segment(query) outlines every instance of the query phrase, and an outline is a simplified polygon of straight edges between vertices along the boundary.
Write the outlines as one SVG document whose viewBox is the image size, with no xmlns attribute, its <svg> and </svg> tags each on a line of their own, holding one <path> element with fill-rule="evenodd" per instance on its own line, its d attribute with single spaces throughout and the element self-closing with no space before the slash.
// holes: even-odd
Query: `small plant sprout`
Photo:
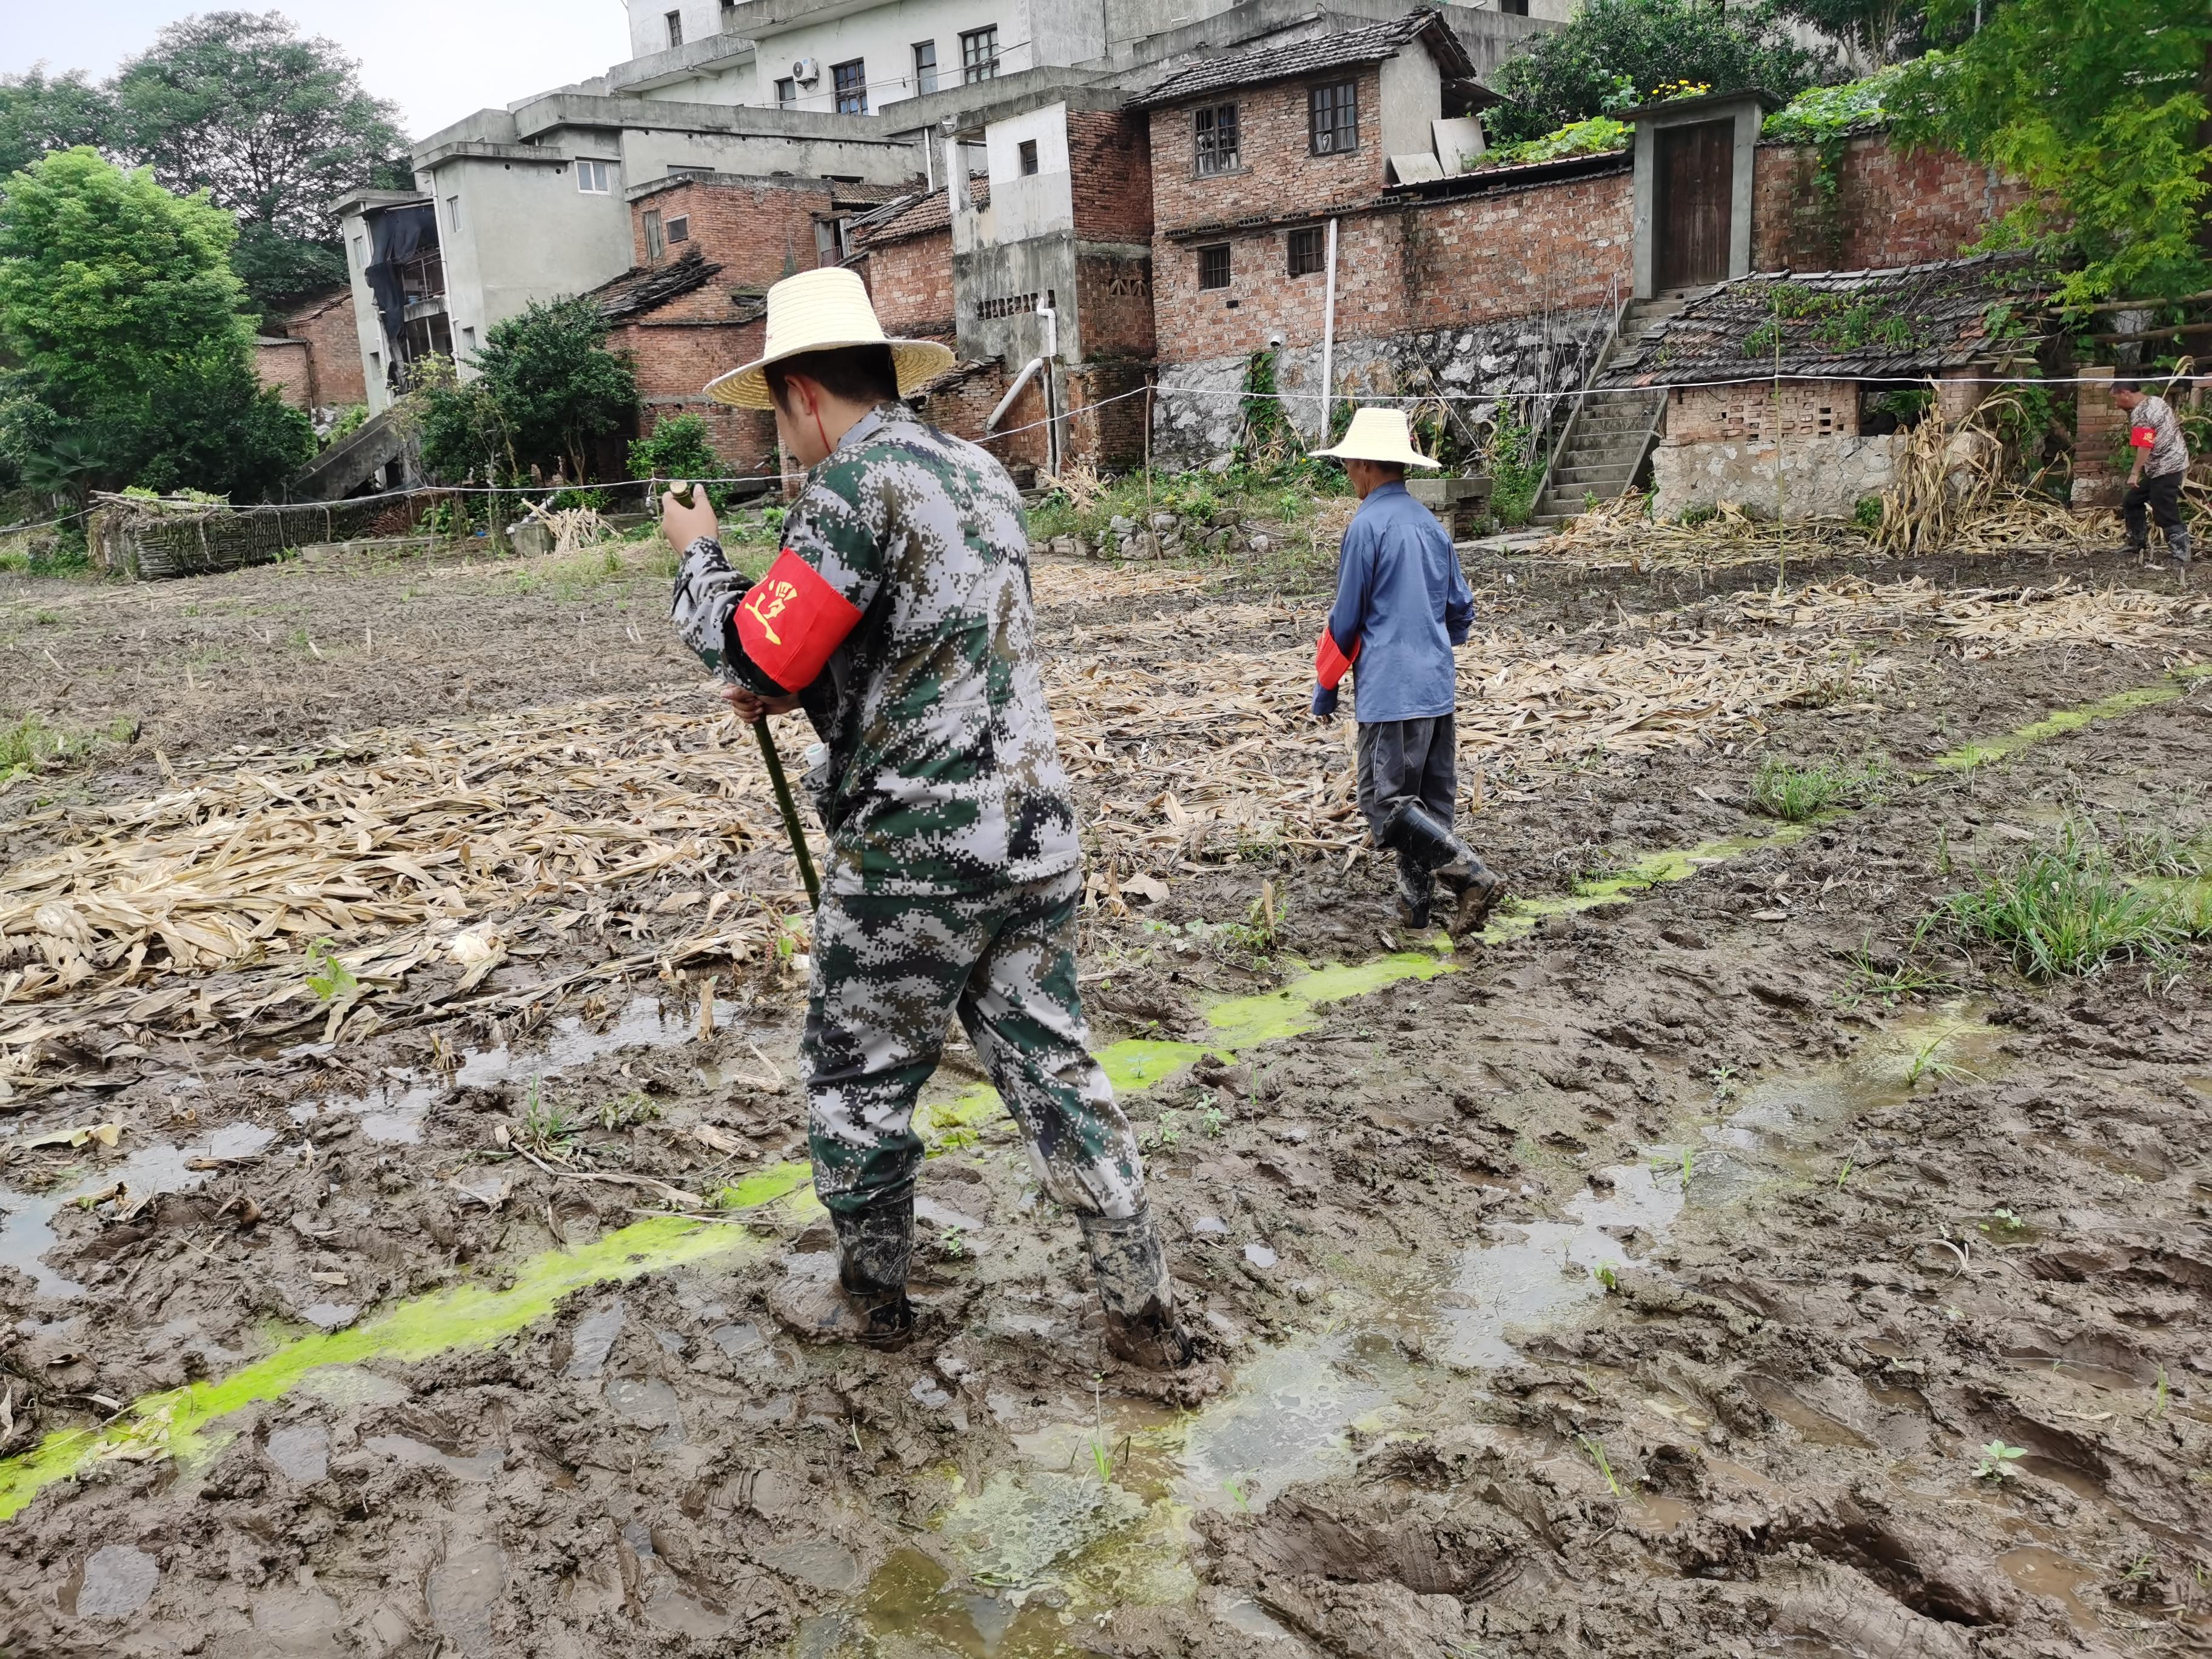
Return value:
<svg viewBox="0 0 2212 1659">
<path fill-rule="evenodd" d="M 331 1005 L 355 1000 L 360 994 L 360 981 L 337 956 L 331 939 L 319 939 L 308 948 L 309 972 L 306 981 L 309 989 L 323 1004 Z"/>
<path fill-rule="evenodd" d="M 941 1229 L 937 1239 L 937 1248 L 940 1256 L 947 1260 L 961 1260 L 967 1253 L 963 1234 L 957 1226 L 947 1225 Z"/>
<path fill-rule="evenodd" d="M 1709 1076 L 1717 1098 L 1726 1100 L 1733 1098 L 1736 1091 L 1733 1082 L 1738 1074 L 1735 1066 L 1723 1065 L 1713 1068 Z"/>
<path fill-rule="evenodd" d="M 1683 1189 L 1686 1192 L 1692 1182 L 1695 1155 L 1693 1147 L 1686 1146 L 1682 1149 L 1680 1162 L 1680 1178 Z"/>
<path fill-rule="evenodd" d="M 1182 1133 L 1181 1114 L 1170 1107 L 1161 1111 L 1146 1150 L 1161 1150 L 1171 1148 L 1178 1144 Z"/>
<path fill-rule="evenodd" d="M 2013 1464 L 2026 1455 L 2026 1448 L 2008 1445 L 2001 1439 L 1994 1439 L 1980 1449 L 1979 1460 L 1974 1471 L 1974 1478 L 1999 1482 L 2011 1475 Z"/>
<path fill-rule="evenodd" d="M 1094 1374 L 1094 1433 L 1087 1444 L 1101 1485 L 1111 1484 L 1113 1461 L 1103 1421 L 1103 1376 Z"/>
<path fill-rule="evenodd" d="M 1593 1277 L 1607 1294 L 1617 1293 L 1619 1289 L 1619 1271 L 1617 1264 L 1608 1261 L 1598 1265 L 1592 1269 Z"/>
<path fill-rule="evenodd" d="M 1845 1186 L 1855 1167 L 1853 1158 L 1846 1155 L 1836 1180 L 1836 1186 L 1839 1190 Z"/>
<path fill-rule="evenodd" d="M 1227 1120 L 1218 1104 L 1208 1105 L 1200 1115 L 1199 1127 L 1202 1133 L 1210 1138 L 1217 1138 L 1224 1132 Z"/>
<path fill-rule="evenodd" d="M 2169 1399 L 2169 1379 L 2165 1367 L 2161 1364 L 2157 1369 L 2153 1405 L 2148 1415 L 2148 1420 L 2155 1422 L 2163 1419 L 2166 1413 Z"/>
<path fill-rule="evenodd" d="M 1249 1512 L 1249 1500 L 1237 1477 L 1225 1478 L 1222 1483 L 1222 1490 L 1240 1512 Z"/>
<path fill-rule="evenodd" d="M 1589 1455 L 1613 1495 L 1618 1499 L 1624 1495 L 1610 1466 L 1609 1461 L 1601 1440 L 1589 1435 L 1578 1435 L 1577 1442 Z"/>
<path fill-rule="evenodd" d="M 1909 1064 L 1905 1079 L 1908 1089 L 1917 1089 L 1923 1077 L 1929 1076 L 1939 1081 L 1948 1081 L 1961 1079 L 1980 1081 L 1979 1078 L 1971 1071 L 1940 1060 L 1938 1051 L 1965 1028 L 1955 1026 L 1935 1035 L 1917 1051 Z"/>
</svg>

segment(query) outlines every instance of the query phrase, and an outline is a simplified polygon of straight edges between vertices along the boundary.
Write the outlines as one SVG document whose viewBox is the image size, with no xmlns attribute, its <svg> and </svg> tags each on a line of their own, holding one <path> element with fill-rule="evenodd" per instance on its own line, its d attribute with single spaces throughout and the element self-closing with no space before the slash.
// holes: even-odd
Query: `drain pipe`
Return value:
<svg viewBox="0 0 2212 1659">
<path fill-rule="evenodd" d="M 986 422 L 984 430 L 988 434 L 994 429 L 1025 386 L 1047 362 L 1043 356 L 1038 356 L 1031 360 L 1021 371 Z"/>
<path fill-rule="evenodd" d="M 1057 317 L 1054 292 L 1048 289 L 1043 303 L 1037 309 L 1043 321 L 1045 332 L 1042 362 L 1048 450 L 1048 471 L 1056 477 L 1060 471 L 1059 420 L 1055 368 L 1057 358 Z"/>
<path fill-rule="evenodd" d="M 1322 401 L 1320 423 L 1320 442 L 1325 446 L 1329 441 L 1332 411 L 1334 325 L 1338 264 L 1338 221 L 1333 217 L 1328 223 L 1324 309 L 1324 327 L 1321 382 Z"/>
</svg>

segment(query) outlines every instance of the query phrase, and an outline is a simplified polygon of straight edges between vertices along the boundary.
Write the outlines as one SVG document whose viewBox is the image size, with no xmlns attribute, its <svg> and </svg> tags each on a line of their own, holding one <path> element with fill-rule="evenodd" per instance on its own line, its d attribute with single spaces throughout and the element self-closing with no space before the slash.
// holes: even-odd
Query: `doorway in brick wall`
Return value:
<svg viewBox="0 0 2212 1659">
<path fill-rule="evenodd" d="M 1709 285 L 1727 277 L 1732 228 L 1735 123 L 1727 120 L 1658 128 L 1655 133 L 1654 283 L 1660 291 Z"/>
</svg>

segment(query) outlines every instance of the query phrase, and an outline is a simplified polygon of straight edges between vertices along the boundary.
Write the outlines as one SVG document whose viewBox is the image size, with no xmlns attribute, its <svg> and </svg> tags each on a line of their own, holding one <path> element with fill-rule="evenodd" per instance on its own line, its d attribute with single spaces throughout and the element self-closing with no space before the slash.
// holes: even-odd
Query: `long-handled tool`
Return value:
<svg viewBox="0 0 2212 1659">
<path fill-rule="evenodd" d="M 811 903 L 818 908 L 820 897 L 819 884 L 792 792 L 786 777 L 775 743 L 764 717 L 754 725 L 763 760 Z"/>
</svg>

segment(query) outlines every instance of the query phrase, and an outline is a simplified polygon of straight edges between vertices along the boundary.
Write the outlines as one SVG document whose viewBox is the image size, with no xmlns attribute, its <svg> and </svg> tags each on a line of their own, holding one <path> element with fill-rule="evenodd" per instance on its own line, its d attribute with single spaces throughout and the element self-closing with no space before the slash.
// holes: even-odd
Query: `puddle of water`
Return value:
<svg viewBox="0 0 2212 1659">
<path fill-rule="evenodd" d="M 0 1266 L 17 1269 L 34 1283 L 38 1295 L 59 1299 L 83 1295 L 86 1287 L 46 1266 L 43 1258 L 58 1242 L 51 1223 L 64 1206 L 122 1183 L 132 1195 L 163 1195 L 196 1190 L 211 1172 L 191 1169 L 191 1163 L 212 1159 L 240 1160 L 258 1156 L 277 1137 L 275 1130 L 241 1121 L 213 1130 L 206 1140 L 185 1146 L 161 1143 L 137 1148 L 118 1160 L 89 1164 L 82 1176 L 47 1194 L 33 1194 L 0 1187 Z"/>
<path fill-rule="evenodd" d="M 371 1437 L 363 1442 L 365 1449 L 401 1462 L 417 1467 L 441 1468 L 460 1481 L 483 1485 L 495 1479 L 504 1462 L 504 1450 L 495 1445 L 467 1457 L 452 1455 L 409 1437 L 393 1434 Z"/>
<path fill-rule="evenodd" d="M 130 1547 L 111 1544 L 94 1552 L 83 1565 L 82 1582 L 75 1595 L 75 1613 L 79 1619 L 118 1620 L 135 1615 L 150 1601 L 161 1576 L 155 1558 Z"/>
<path fill-rule="evenodd" d="M 663 1049 L 687 1044 L 697 1036 L 696 1008 L 674 1014 L 664 1012 L 657 997 L 644 995 L 633 998 L 604 1030 L 592 1030 L 579 1015 L 556 1019 L 541 1050 L 519 1056 L 507 1046 L 465 1052 L 453 1080 L 459 1086 L 482 1086 L 504 1082 L 515 1076 L 552 1077 L 588 1064 L 608 1054 L 630 1049 Z M 727 1029 L 739 1011 L 734 1004 L 718 1000 L 714 1007 L 717 1030 Z"/>
<path fill-rule="evenodd" d="M 2094 1611 L 2081 1595 L 2082 1588 L 2101 1581 L 2100 1571 L 2041 1545 L 2019 1547 L 1997 1557 L 1997 1569 L 2024 1591 L 2060 1601 L 2074 1629 L 2085 1633 L 2098 1633 L 2101 1628 Z"/>
<path fill-rule="evenodd" d="M 495 1544 L 477 1540 L 450 1552 L 428 1576 L 425 1586 L 427 1604 L 436 1628 L 464 1654 L 489 1654 L 491 1650 L 490 1620 L 506 1583 L 506 1558 Z"/>
<path fill-rule="evenodd" d="M 328 1470 L 330 1436 L 328 1429 L 321 1424 L 306 1423 L 284 1425 L 270 1431 L 265 1443 L 268 1457 L 289 1479 L 303 1485 L 317 1484 L 326 1477 Z"/>
</svg>

